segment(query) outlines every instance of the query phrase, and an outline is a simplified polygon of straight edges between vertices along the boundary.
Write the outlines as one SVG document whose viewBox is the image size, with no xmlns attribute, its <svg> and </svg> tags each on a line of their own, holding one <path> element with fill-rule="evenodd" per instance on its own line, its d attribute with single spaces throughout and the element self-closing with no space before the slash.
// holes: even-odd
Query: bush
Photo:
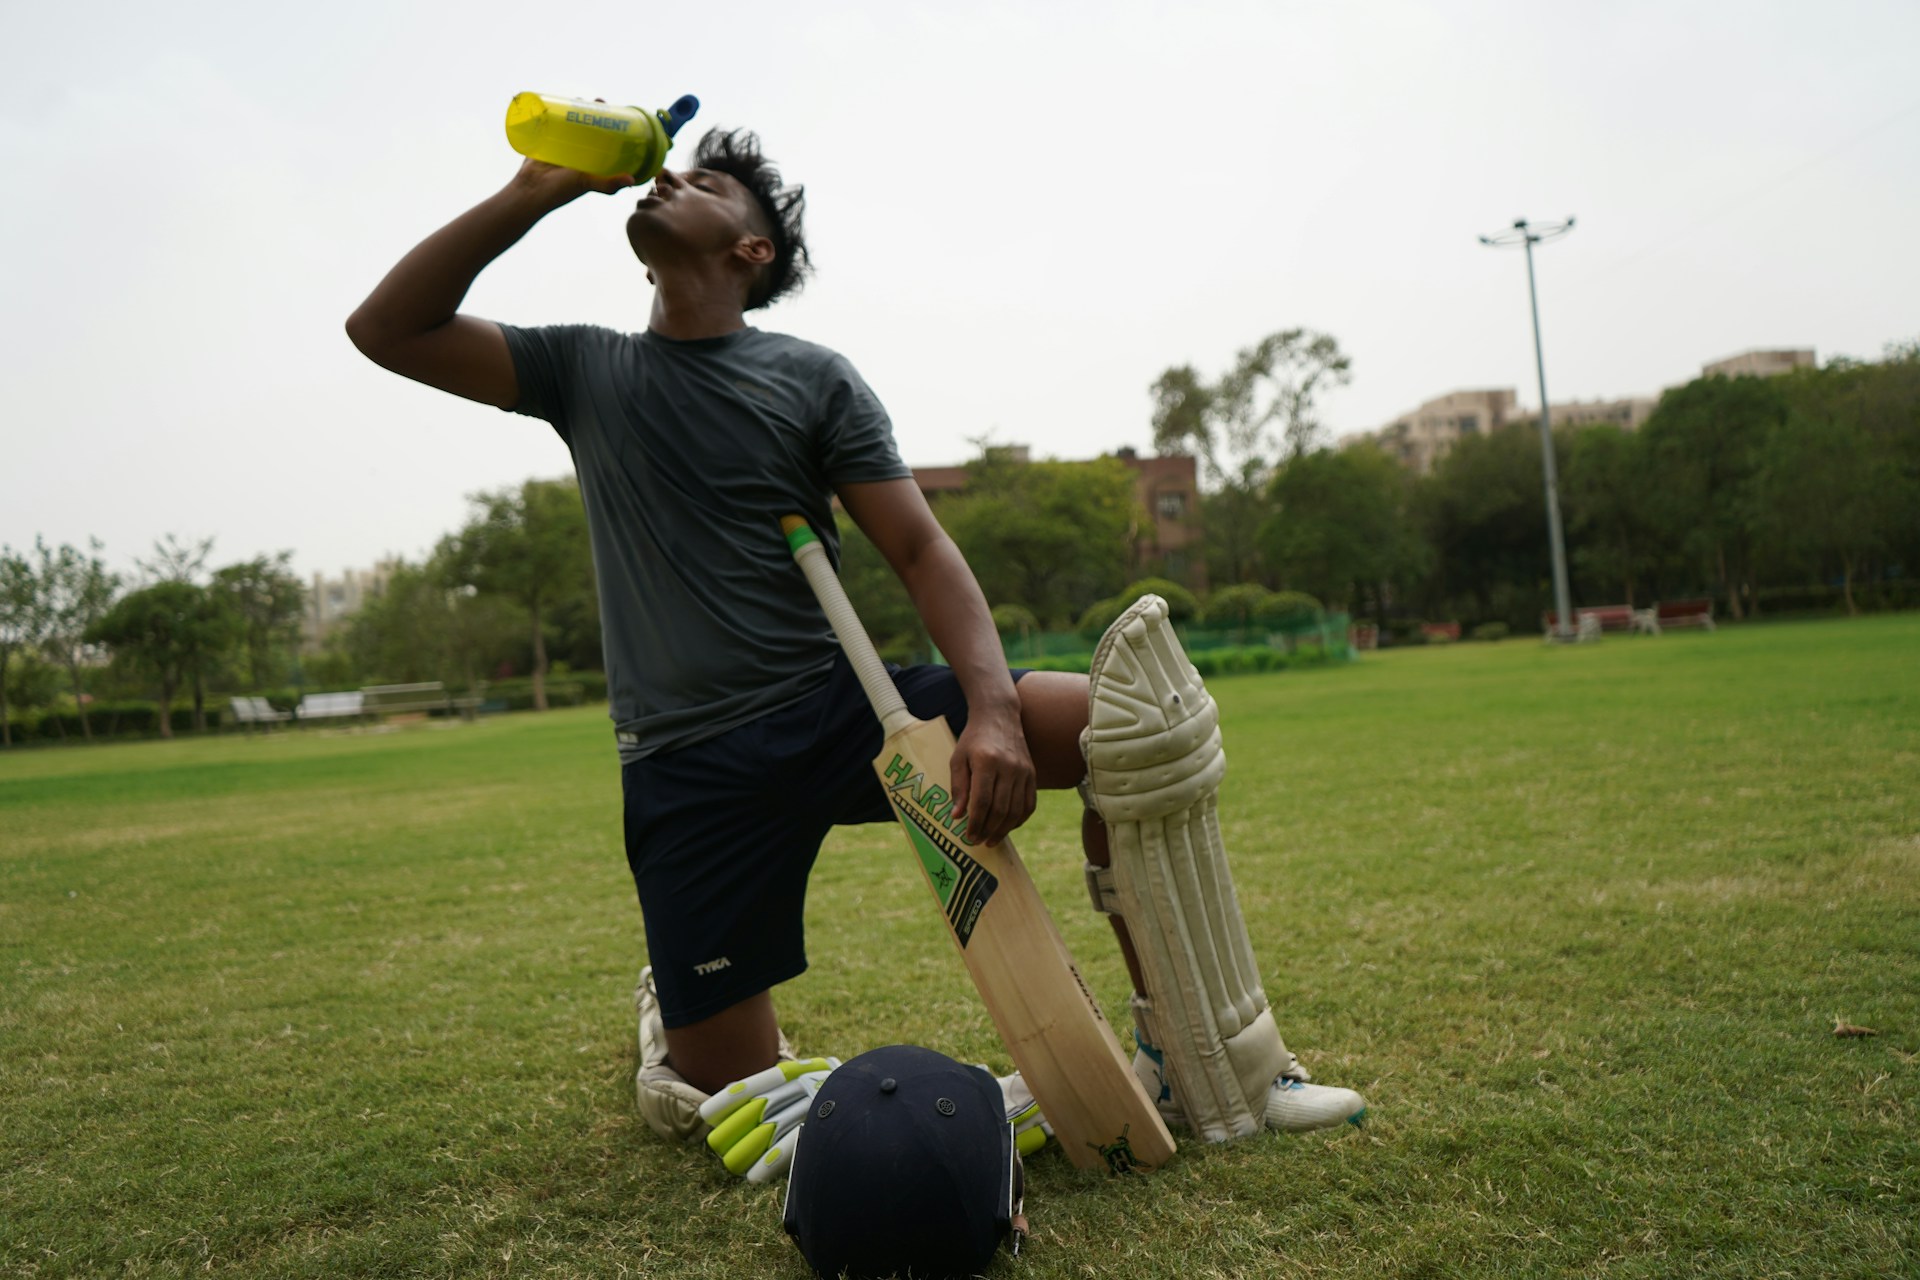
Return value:
<svg viewBox="0 0 1920 1280">
<path fill-rule="evenodd" d="M 1097 640 L 1124 611 L 1145 595 L 1159 595 L 1167 602 L 1170 619 L 1177 621 L 1191 620 L 1200 613 L 1199 601 L 1189 590 L 1165 578 L 1147 578 L 1135 582 L 1114 596 L 1096 602 L 1085 610 L 1075 626 L 1082 636 Z"/>
<path fill-rule="evenodd" d="M 1264 620 L 1272 617 L 1272 603 L 1275 598 L 1275 593 L 1256 583 L 1243 583 L 1219 589 L 1210 595 L 1201 613 L 1201 620 L 1205 626 L 1220 628 L 1245 627 L 1256 620 Z"/>
<path fill-rule="evenodd" d="M 1097 640 L 1133 601 L 1116 596 L 1096 602 L 1085 610 L 1075 626 L 1080 634 L 1091 640 Z"/>
<path fill-rule="evenodd" d="M 1023 634 L 1041 630 L 1039 621 L 1032 611 L 1020 604 L 1002 604 L 994 607 L 991 613 L 993 624 L 1000 635 Z"/>
<path fill-rule="evenodd" d="M 95 741 L 116 739 L 157 737 L 159 733 L 159 711 L 157 703 L 150 701 L 97 702 L 88 708 L 87 721 Z M 86 741 L 79 714 L 64 710 L 47 710 L 12 719 L 12 730 L 16 741 L 81 742 Z M 190 705 L 177 705 L 171 710 L 169 721 L 175 736 L 190 736 L 193 732 L 193 713 Z M 205 709 L 205 720 L 208 733 L 219 732 L 224 723 L 227 707 L 224 699 L 217 701 L 210 699 Z"/>
<path fill-rule="evenodd" d="M 1416 619 L 1394 618 L 1385 623 L 1382 639 L 1382 645 L 1405 646 L 1414 646 L 1427 644 L 1427 639 L 1421 628 L 1421 622 Z"/>
<path fill-rule="evenodd" d="M 585 705 L 607 700 L 607 683 L 604 673 L 591 671 L 577 671 L 558 677 L 550 675 L 546 683 L 549 706 Z M 533 707 L 532 677 L 524 676 L 487 681 L 482 695 L 487 703 L 503 703 L 506 710 L 527 710 Z"/>
<path fill-rule="evenodd" d="M 1829 583 L 1798 586 L 1761 588 L 1756 594 L 1759 615 L 1763 620 L 1769 616 L 1841 615 L 1845 613 L 1844 592 L 1838 584 Z M 1855 605 L 1863 612 L 1878 612 L 1910 608 L 1920 603 L 1920 585 L 1904 579 L 1882 582 L 1857 581 L 1852 585 Z M 1724 608 L 1724 601 L 1716 598 L 1716 614 Z"/>
<path fill-rule="evenodd" d="M 1510 636 L 1512 630 L 1507 623 L 1502 621 L 1494 621 L 1480 624 L 1472 628 L 1470 635 L 1474 641 L 1493 641 L 1504 640 Z"/>
<path fill-rule="evenodd" d="M 1192 620 L 1200 614 L 1199 600 L 1184 586 L 1165 578 L 1151 577 L 1135 581 L 1113 598 L 1123 601 L 1123 609 L 1148 594 L 1160 595 L 1167 602 L 1170 618 L 1176 622 Z"/>
<path fill-rule="evenodd" d="M 1317 618 L 1326 611 L 1318 599 L 1306 593 L 1297 591 L 1281 591 L 1272 593 L 1268 607 L 1271 612 L 1261 615 L 1263 619 L 1277 623 L 1300 622 Z"/>
</svg>

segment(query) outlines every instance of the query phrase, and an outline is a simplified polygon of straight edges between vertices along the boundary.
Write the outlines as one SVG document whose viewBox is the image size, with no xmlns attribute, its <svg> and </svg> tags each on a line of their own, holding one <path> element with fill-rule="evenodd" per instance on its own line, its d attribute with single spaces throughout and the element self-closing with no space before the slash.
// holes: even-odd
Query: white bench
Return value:
<svg viewBox="0 0 1920 1280">
<path fill-rule="evenodd" d="M 244 697 L 237 696 L 229 698 L 235 721 L 250 731 L 253 724 L 271 725 L 288 721 L 291 717 L 289 712 L 276 710 L 265 697 L 254 696 Z"/>
<path fill-rule="evenodd" d="M 312 693 L 303 695 L 295 713 L 297 719 L 302 721 L 344 718 L 358 719 L 364 715 L 364 696 L 362 691 L 355 690 L 346 692 Z"/>
<path fill-rule="evenodd" d="M 379 716 L 434 714 L 449 717 L 457 712 L 470 720 L 480 701 L 475 697 L 453 697 L 446 690 L 442 681 L 434 681 L 367 687 L 362 690 L 364 712 Z"/>
<path fill-rule="evenodd" d="M 444 712 L 450 709 L 450 700 L 441 681 L 434 681 L 365 687 L 361 691 L 364 710 L 370 714 L 388 715 L 440 711 Z"/>
</svg>

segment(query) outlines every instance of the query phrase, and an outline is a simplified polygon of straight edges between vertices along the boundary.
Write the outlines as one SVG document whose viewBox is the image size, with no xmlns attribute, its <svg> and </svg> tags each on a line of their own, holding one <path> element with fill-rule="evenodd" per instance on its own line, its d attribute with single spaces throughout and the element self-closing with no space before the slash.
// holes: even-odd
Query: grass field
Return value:
<svg viewBox="0 0 1920 1280">
<path fill-rule="evenodd" d="M 1920 1269 L 1920 615 L 1543 648 L 1531 641 L 1392 652 L 1337 670 L 1217 679 L 1232 766 L 1222 804 L 1241 897 L 1285 1035 L 1318 1077 L 1368 1094 L 1367 1128 L 1184 1149 L 1168 1169 L 1120 1182 L 1074 1171 L 1056 1150 L 1030 1162 L 1033 1241 L 994 1276 L 1914 1276 Z M 656 1141 L 633 1109 L 630 994 L 643 940 L 618 838 L 617 766 L 601 712 L 569 711 L 386 734 L 307 734 L 8 753 L 0 765 L 0 1275 L 804 1276 L 779 1227 L 780 1191 L 736 1185 L 705 1151 Z M 877 826 L 837 832 L 816 872 L 808 910 L 812 971 L 777 994 L 799 1048 L 847 1056 L 886 1041 L 923 1042 L 964 1058 L 1006 1063 L 895 832 Z M 1076 799 L 1052 795 L 1020 843 L 1107 1009 L 1123 1010 L 1125 972 L 1080 883 Z M 1879 1029 L 1875 1038 L 1835 1038 L 1834 1018 Z"/>
</svg>

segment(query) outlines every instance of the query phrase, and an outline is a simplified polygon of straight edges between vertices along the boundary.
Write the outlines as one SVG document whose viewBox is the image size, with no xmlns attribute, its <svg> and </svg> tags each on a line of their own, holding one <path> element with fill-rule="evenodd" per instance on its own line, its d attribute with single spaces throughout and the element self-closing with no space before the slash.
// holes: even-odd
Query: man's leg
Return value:
<svg viewBox="0 0 1920 1280">
<path fill-rule="evenodd" d="M 764 991 L 714 1016 L 670 1031 L 664 1026 L 650 966 L 642 970 L 635 994 L 640 1064 L 636 1079 L 638 1105 L 649 1126 L 669 1140 L 687 1140 L 704 1134 L 706 1127 L 698 1108 L 720 1087 L 796 1055 L 785 1035 L 775 1025 L 771 994 Z M 681 1062 L 692 1062 L 695 1074 L 691 1078 L 680 1069 Z M 772 1026 L 772 1052 L 765 1050 L 766 1031 Z"/>
<path fill-rule="evenodd" d="M 664 1029 L 668 1063 L 685 1082 L 704 1093 L 711 1094 L 726 1084 L 772 1066 L 780 1057 L 780 1036 L 770 992 L 763 991 L 713 1016 L 682 1027 Z"/>
<path fill-rule="evenodd" d="M 1018 683 L 1023 729 L 1036 769 L 1039 788 L 1057 790 L 1077 788 L 1086 776 L 1086 764 L 1081 747 L 1081 736 L 1088 724 L 1089 684 L 1087 677 L 1072 673 L 1032 672 Z M 1085 809 L 1081 825 L 1081 841 L 1087 863 L 1104 868 L 1112 865 L 1105 826 L 1096 811 Z M 1108 915 L 1136 994 L 1144 994 L 1145 984 L 1137 954 L 1124 921 L 1117 915 Z"/>
</svg>

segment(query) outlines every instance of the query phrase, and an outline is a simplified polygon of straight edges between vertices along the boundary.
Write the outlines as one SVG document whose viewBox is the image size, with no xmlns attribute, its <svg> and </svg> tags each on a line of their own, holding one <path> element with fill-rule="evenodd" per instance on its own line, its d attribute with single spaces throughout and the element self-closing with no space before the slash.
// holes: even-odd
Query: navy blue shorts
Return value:
<svg viewBox="0 0 1920 1280">
<path fill-rule="evenodd" d="M 884 737 L 852 667 L 841 657 L 821 691 L 709 740 L 626 764 L 622 770 L 626 851 L 641 905 L 663 1020 L 669 1028 L 698 1022 L 806 970 L 802 909 L 807 879 L 821 843 L 832 826 L 896 820 L 871 765 Z M 956 736 L 965 728 L 967 709 L 957 680 L 947 666 L 889 668 L 911 712 L 922 720 L 944 715 Z"/>
</svg>

